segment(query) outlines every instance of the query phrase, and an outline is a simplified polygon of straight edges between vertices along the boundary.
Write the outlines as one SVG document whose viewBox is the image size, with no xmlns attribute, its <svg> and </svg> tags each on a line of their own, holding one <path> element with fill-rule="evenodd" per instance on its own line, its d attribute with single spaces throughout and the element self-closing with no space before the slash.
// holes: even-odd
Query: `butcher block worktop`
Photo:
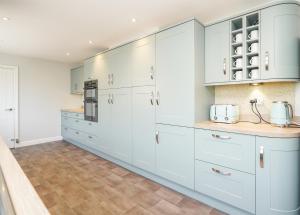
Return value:
<svg viewBox="0 0 300 215">
<path fill-rule="evenodd" d="M 82 108 L 71 108 L 67 109 L 63 109 L 60 111 L 67 112 L 80 113 L 84 113 L 84 109 Z"/>
<path fill-rule="evenodd" d="M 300 137 L 300 128 L 285 128 L 275 127 L 271 125 L 267 124 L 255 124 L 247 122 L 241 122 L 234 124 L 216 123 L 209 121 L 206 121 L 198 123 L 195 124 L 195 128 L 206 129 L 220 131 L 237 133 L 244 134 L 259 136 L 267 137 L 282 138 L 295 138 Z"/>
</svg>

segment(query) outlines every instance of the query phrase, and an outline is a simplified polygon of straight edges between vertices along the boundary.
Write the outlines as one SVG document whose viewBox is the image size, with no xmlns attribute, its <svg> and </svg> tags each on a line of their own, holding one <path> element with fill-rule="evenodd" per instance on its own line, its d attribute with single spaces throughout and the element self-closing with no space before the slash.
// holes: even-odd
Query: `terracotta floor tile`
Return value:
<svg viewBox="0 0 300 215">
<path fill-rule="evenodd" d="M 63 141 L 55 142 L 14 149 L 12 151 L 20 165 L 40 196 L 52 215 L 119 215 L 123 214 L 130 215 L 174 215 L 178 214 L 183 215 L 223 215 L 225 214 L 206 205 L 167 188 L 141 176 L 127 170 L 115 164 L 77 147 Z"/>
</svg>

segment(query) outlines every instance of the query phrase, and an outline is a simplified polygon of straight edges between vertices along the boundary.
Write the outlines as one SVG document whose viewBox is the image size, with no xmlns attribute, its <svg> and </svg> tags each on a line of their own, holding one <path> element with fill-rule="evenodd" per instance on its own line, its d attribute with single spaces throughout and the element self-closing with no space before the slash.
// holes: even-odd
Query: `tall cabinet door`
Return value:
<svg viewBox="0 0 300 215">
<path fill-rule="evenodd" d="M 130 66 L 132 73 L 132 85 L 135 86 L 141 86 L 154 85 L 155 83 L 154 77 L 155 63 L 155 35 L 151 35 L 136 42 L 132 44 L 130 54 Z"/>
<path fill-rule="evenodd" d="M 294 4 L 284 4 L 282 5 L 274 6 L 261 11 L 261 52 L 262 56 L 261 61 L 261 79 L 287 79 L 300 78 L 300 51 L 299 47 L 300 29 L 300 7 Z"/>
<path fill-rule="evenodd" d="M 131 107 L 131 88 L 123 88 L 119 89 L 111 90 L 112 98 L 112 127 L 110 133 L 111 137 L 113 141 L 113 156 L 121 160 L 126 162 L 131 163 L 132 157 L 132 137 L 131 139 L 132 132 L 131 128 L 132 124 Z"/>
<path fill-rule="evenodd" d="M 157 174 L 165 178 L 174 182 L 192 189 L 194 189 L 194 129 L 190 128 L 174 126 L 163 125 L 157 124 L 156 130 L 157 128 L 156 139 L 157 140 L 156 149 L 157 154 L 156 156 Z"/>
<path fill-rule="evenodd" d="M 99 142 L 97 143 L 99 144 L 98 149 L 103 152 L 109 154 L 111 153 L 112 147 L 112 138 L 113 134 L 111 120 L 112 120 L 111 115 L 112 104 L 111 103 L 111 92 L 108 90 L 99 90 L 98 95 L 98 122 L 99 130 L 98 128 L 99 133 L 98 138 Z"/>
<path fill-rule="evenodd" d="M 109 89 L 110 87 L 110 79 L 108 67 L 106 58 L 106 54 L 104 53 L 105 54 L 97 55 L 95 61 L 96 65 L 96 69 L 97 71 L 95 75 L 98 80 L 98 89 Z"/>
<path fill-rule="evenodd" d="M 230 25 L 229 21 L 225 21 L 205 28 L 205 83 L 215 83 L 228 82 L 230 76 L 229 72 L 230 64 L 229 66 L 230 60 L 230 50 L 229 46 L 230 42 Z"/>
<path fill-rule="evenodd" d="M 155 88 L 150 86 L 148 87 L 134 87 L 132 90 L 132 127 L 133 159 L 133 164 L 138 167 L 151 172 L 155 172 L 155 105 L 154 98 Z"/>
<path fill-rule="evenodd" d="M 157 123 L 187 126 L 193 126 L 194 122 L 194 98 L 195 92 L 194 83 L 195 71 L 194 28 L 194 21 L 191 21 L 178 26 L 161 32 L 156 35 L 156 85 L 157 91 L 156 95 L 157 99 L 157 104 L 156 117 Z"/>
<path fill-rule="evenodd" d="M 84 81 L 91 80 L 95 78 L 94 76 L 96 68 L 95 59 L 95 57 L 91 57 L 93 58 L 90 58 L 84 61 Z"/>
<path fill-rule="evenodd" d="M 257 137 L 256 142 L 256 156 L 257 160 L 256 165 L 256 215 L 277 215 L 279 214 L 295 215 L 300 213 L 300 169 L 300 142 L 299 138 L 269 138 Z"/>
</svg>

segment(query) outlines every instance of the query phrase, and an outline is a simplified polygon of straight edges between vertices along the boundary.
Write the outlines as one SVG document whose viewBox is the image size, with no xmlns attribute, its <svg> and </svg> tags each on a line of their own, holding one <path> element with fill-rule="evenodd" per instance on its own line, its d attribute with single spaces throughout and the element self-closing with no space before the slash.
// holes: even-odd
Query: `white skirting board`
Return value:
<svg viewBox="0 0 300 215">
<path fill-rule="evenodd" d="M 57 136 L 55 137 L 50 137 L 38 139 L 26 141 L 22 141 L 22 142 L 15 144 L 16 148 L 27 146 L 40 144 L 45 143 L 57 141 L 59 141 L 63 139 L 62 136 Z"/>
</svg>

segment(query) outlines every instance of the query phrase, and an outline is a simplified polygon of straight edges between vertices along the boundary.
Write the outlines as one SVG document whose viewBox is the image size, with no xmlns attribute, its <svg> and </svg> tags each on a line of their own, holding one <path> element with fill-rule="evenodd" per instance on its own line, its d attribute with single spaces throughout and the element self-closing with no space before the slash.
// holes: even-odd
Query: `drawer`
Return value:
<svg viewBox="0 0 300 215">
<path fill-rule="evenodd" d="M 61 133 L 63 138 L 65 139 L 69 139 L 70 138 L 70 134 L 69 129 L 67 126 L 62 126 L 61 129 Z"/>
<path fill-rule="evenodd" d="M 71 129 L 69 128 L 70 139 L 74 139 L 72 140 L 82 143 L 84 143 L 85 139 L 86 138 L 85 133 L 84 133 L 80 131 L 75 129 Z"/>
<path fill-rule="evenodd" d="M 207 195 L 224 202 L 246 211 L 253 213 L 255 213 L 255 175 L 249 174 L 216 165 L 200 161 L 195 161 L 195 189 L 196 191 Z"/>
<path fill-rule="evenodd" d="M 69 112 L 63 112 L 61 113 L 62 117 L 69 117 L 83 120 L 84 118 L 84 114 L 83 113 Z"/>
<path fill-rule="evenodd" d="M 230 168 L 250 173 L 255 174 L 255 136 L 237 134 L 224 132 L 214 131 L 208 130 L 196 129 L 195 134 L 195 159 L 203 161 L 208 162 Z"/>
<path fill-rule="evenodd" d="M 84 134 L 85 138 L 84 136 L 85 141 L 82 143 L 92 148 L 97 149 L 98 149 L 99 144 L 98 143 L 98 137 L 94 135 L 88 134 Z"/>
<path fill-rule="evenodd" d="M 82 127 L 83 131 L 93 135 L 97 135 L 99 128 L 98 123 L 87 121 L 83 120 L 82 123 Z"/>
<path fill-rule="evenodd" d="M 74 124 L 73 120 L 74 122 L 73 118 L 69 118 L 68 116 L 62 116 L 61 118 L 61 122 L 62 126 L 71 127 L 73 127 L 73 122 Z"/>
</svg>

